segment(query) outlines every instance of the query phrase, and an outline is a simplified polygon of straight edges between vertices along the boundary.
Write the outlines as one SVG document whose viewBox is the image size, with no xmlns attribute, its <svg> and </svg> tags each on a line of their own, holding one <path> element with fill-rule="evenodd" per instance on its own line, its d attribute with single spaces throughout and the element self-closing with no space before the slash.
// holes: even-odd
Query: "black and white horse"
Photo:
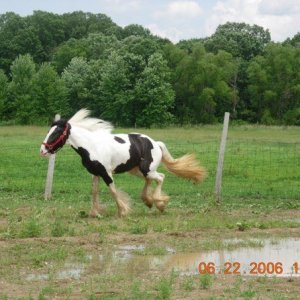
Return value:
<svg viewBox="0 0 300 300">
<path fill-rule="evenodd" d="M 127 172 L 145 179 L 145 184 L 141 194 L 141 198 L 150 209 L 153 204 L 161 211 L 163 211 L 170 198 L 161 191 L 165 175 L 156 171 L 161 161 L 166 165 L 167 169 L 178 176 L 198 182 L 200 182 L 205 178 L 206 172 L 197 162 L 192 154 L 182 156 L 181 158 L 175 159 L 171 156 L 164 143 L 156 141 L 145 135 L 136 133 L 126 134 L 111 134 L 113 127 L 109 122 L 98 119 L 89 117 L 90 112 L 86 109 L 82 109 L 75 114 L 70 120 L 60 120 L 53 123 L 40 149 L 41 156 L 47 156 L 55 153 L 67 143 L 80 155 L 84 166 L 93 176 L 93 189 L 92 206 L 90 215 L 94 217 L 103 212 L 103 207 L 100 205 L 98 188 L 100 176 L 103 179 L 117 203 L 119 216 L 126 216 L 130 209 L 129 196 L 125 193 L 116 189 L 113 179 L 113 174 Z M 153 192 L 150 186 L 152 181 L 156 182 L 156 187 Z"/>
</svg>

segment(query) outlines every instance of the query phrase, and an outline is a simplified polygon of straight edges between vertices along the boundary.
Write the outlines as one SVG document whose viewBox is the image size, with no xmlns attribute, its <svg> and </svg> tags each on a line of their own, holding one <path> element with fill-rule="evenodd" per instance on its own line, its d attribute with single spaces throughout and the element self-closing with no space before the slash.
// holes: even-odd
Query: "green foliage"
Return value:
<svg viewBox="0 0 300 300">
<path fill-rule="evenodd" d="M 172 273 L 169 277 L 170 278 L 162 277 L 160 278 L 158 283 L 157 284 L 156 288 L 158 292 L 158 294 L 156 298 L 158 300 L 166 300 L 171 298 L 172 292 L 172 286 L 174 282 L 174 276 L 176 276 Z"/>
<path fill-rule="evenodd" d="M 211 275 L 207 273 L 200 276 L 200 287 L 203 289 L 209 289 L 213 284 L 213 280 L 212 275 Z"/>
<path fill-rule="evenodd" d="M 26 17 L 23 18 L 13 12 L 9 12 L 4 14 L 0 15 L 0 68 L 2 68 L 8 73 L 12 63 L 19 55 L 23 55 L 27 53 L 31 53 L 35 59 L 39 59 L 42 48 L 41 42 L 39 40 L 37 35 L 36 28 L 31 24 L 26 21 Z"/>
<path fill-rule="evenodd" d="M 146 234 L 148 231 L 148 225 L 144 223 L 136 223 L 138 224 L 133 224 L 130 228 L 130 233 L 135 234 Z"/>
<path fill-rule="evenodd" d="M 297 108 L 287 111 L 284 116 L 284 120 L 285 124 L 290 125 L 295 125 L 300 126 L 300 107 L 298 108 Z"/>
<path fill-rule="evenodd" d="M 231 81 L 235 77 L 237 70 L 235 61 L 231 55 L 221 50 L 218 54 L 207 53 L 202 44 L 197 44 L 192 50 L 191 54 L 186 54 L 179 62 L 175 70 L 174 86 L 176 95 L 175 105 L 176 107 L 176 115 L 182 124 L 191 122 L 196 123 L 212 123 L 216 121 L 218 117 L 222 118 L 225 111 L 232 111 L 236 103 L 235 91 L 230 86 Z"/>
<path fill-rule="evenodd" d="M 257 121 L 267 124 L 281 123 L 292 124 L 297 124 L 297 111 L 300 107 L 299 68 L 300 70 L 300 49 L 289 46 L 284 46 L 277 44 L 269 44 L 266 48 L 264 57 L 258 56 L 250 63 L 248 68 L 249 86 L 248 88 L 250 96 L 252 109 L 257 112 Z"/>
<path fill-rule="evenodd" d="M 134 36 L 147 37 L 151 35 L 150 30 L 145 28 L 140 25 L 136 24 L 130 24 L 132 25 L 125 26 L 123 32 L 122 36 L 125 38 L 130 36 Z"/>
<path fill-rule="evenodd" d="M 71 61 L 68 67 L 64 71 L 62 75 L 62 79 L 68 91 L 68 96 L 73 112 L 79 110 L 80 108 L 89 106 L 89 94 L 88 85 L 90 73 L 90 66 L 85 58 L 75 57 Z"/>
<path fill-rule="evenodd" d="M 86 49 L 85 44 L 81 41 L 83 40 L 77 40 L 73 38 L 72 38 L 58 47 L 57 47 L 54 53 L 52 61 L 54 66 L 55 66 L 57 71 L 61 74 L 64 70 L 69 64 L 74 57 L 86 57 Z"/>
<path fill-rule="evenodd" d="M 215 53 L 219 50 L 224 50 L 230 53 L 235 57 L 240 57 L 246 60 L 249 60 L 262 53 L 265 47 L 271 40 L 269 30 L 265 30 L 263 27 L 256 25 L 251 25 L 243 23 L 229 22 L 218 26 L 215 33 L 209 38 L 204 41 L 205 46 L 207 50 Z"/>
<path fill-rule="evenodd" d="M 6 103 L 7 99 L 8 87 L 8 79 L 3 70 L 0 69 L 0 118 L 2 121 L 5 117 Z"/>
<path fill-rule="evenodd" d="M 58 219 L 57 218 L 53 224 L 51 231 L 51 235 L 54 237 L 60 237 L 62 236 L 67 232 L 65 224 L 64 224 Z"/>
<path fill-rule="evenodd" d="M 7 90 L 4 83 L 2 92 L 7 94 L 7 97 L 4 101 L 6 104 L 3 110 L 5 111 L 5 119 L 15 119 L 18 123 L 25 124 L 47 124 L 50 118 L 50 121 L 57 112 L 65 115 L 69 115 L 69 108 L 67 96 L 67 90 L 65 85 L 52 66 L 48 63 L 42 64 L 38 70 L 36 70 L 36 66 L 32 58 L 29 54 L 21 55 L 12 63 L 11 70 L 12 80 L 8 83 Z M 5 77 L 3 81 L 5 84 Z"/>
<path fill-rule="evenodd" d="M 34 76 L 32 80 L 32 91 L 31 91 L 33 106 L 34 121 L 37 122 L 47 124 L 51 120 L 51 116 L 53 116 L 57 113 L 65 116 L 69 114 L 69 107 L 67 95 L 67 89 L 62 79 L 58 75 L 54 69 L 50 64 L 46 63 L 42 64 L 40 68 Z"/>
<path fill-rule="evenodd" d="M 241 292 L 241 297 L 244 299 L 253 299 L 256 293 L 255 291 L 251 289 L 246 289 L 248 290 L 243 290 L 245 291 Z"/>
<path fill-rule="evenodd" d="M 129 119 L 131 114 L 130 113 L 131 109 L 132 93 L 132 88 L 129 79 L 127 75 L 128 71 L 128 65 L 123 57 L 116 52 L 112 52 L 112 53 L 101 69 L 101 80 L 99 86 L 100 95 L 99 102 L 99 106 L 101 110 L 101 116 L 106 119 L 113 121 L 116 125 L 121 125 L 121 123 L 129 125 L 131 123 Z"/>
<path fill-rule="evenodd" d="M 135 108 L 137 112 L 136 125 L 144 127 L 150 127 L 153 123 L 162 126 L 168 124 L 172 120 L 172 116 L 169 110 L 172 108 L 174 100 L 174 93 L 170 81 L 170 73 L 166 62 L 163 58 L 161 54 L 157 53 L 150 56 L 147 66 L 142 73 L 140 78 L 137 83 L 135 89 L 137 104 Z"/>
<path fill-rule="evenodd" d="M 41 234 L 41 227 L 39 223 L 36 218 L 32 217 L 31 216 L 24 224 L 22 230 L 20 234 L 20 237 L 25 238 L 35 237 L 39 237 Z"/>
<path fill-rule="evenodd" d="M 176 46 L 167 40 L 152 35 L 149 30 L 137 24 L 131 24 L 122 28 L 116 24 L 107 15 L 87 13 L 79 11 L 60 15 L 42 11 L 35 11 L 32 15 L 23 17 L 11 12 L 0 15 L 0 113 L 1 121 L 12 123 L 29 124 L 44 124 L 58 112 L 67 117 L 82 107 L 88 107 L 98 116 L 109 120 L 119 126 L 163 126 L 173 123 L 214 123 L 222 120 L 225 111 L 230 111 L 232 119 L 269 124 L 280 124 L 299 125 L 300 92 L 299 77 L 300 72 L 299 33 L 281 44 L 272 44 L 269 31 L 257 25 L 230 22 L 220 25 L 210 37 L 180 41 Z"/>
<path fill-rule="evenodd" d="M 32 58 L 29 54 L 24 55 L 19 55 L 13 63 L 11 67 L 12 80 L 9 85 L 9 95 L 8 97 L 9 101 L 8 106 L 9 114 L 19 122 L 19 123 L 26 124 L 30 123 L 31 117 L 32 119 L 33 106 L 31 94 L 32 84 L 32 80 L 36 72 L 35 68 L 35 64 Z"/>
</svg>

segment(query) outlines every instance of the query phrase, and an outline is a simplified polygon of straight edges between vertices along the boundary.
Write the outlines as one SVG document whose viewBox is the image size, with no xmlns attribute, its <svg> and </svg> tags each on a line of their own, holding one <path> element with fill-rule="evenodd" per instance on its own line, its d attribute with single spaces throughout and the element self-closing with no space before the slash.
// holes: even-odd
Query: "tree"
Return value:
<svg viewBox="0 0 300 300">
<path fill-rule="evenodd" d="M 25 19 L 14 13 L 10 12 L 2 15 L 0 15 L 0 67 L 8 74 L 10 66 L 15 59 L 18 55 L 23 55 L 29 52 L 34 58 L 39 59 L 41 58 L 42 47 L 40 42 L 35 28 L 28 23 Z"/>
<path fill-rule="evenodd" d="M 172 114 L 170 112 L 174 104 L 174 92 L 170 83 L 170 71 L 165 60 L 160 53 L 155 53 L 149 57 L 148 64 L 142 73 L 140 78 L 137 82 L 135 89 L 136 99 L 135 103 L 136 117 L 136 123 L 138 126 L 149 127 L 154 124 L 161 126 L 165 125 L 171 122 L 173 118 Z"/>
<path fill-rule="evenodd" d="M 87 13 L 80 11 L 74 11 L 76 12 L 62 14 L 62 17 L 64 24 L 66 40 L 73 38 L 79 39 L 84 37 L 88 35 L 88 33 L 101 33 L 110 35 L 112 32 L 117 31 L 119 27 L 107 16 L 103 14 L 97 14 Z"/>
<path fill-rule="evenodd" d="M 67 93 L 67 89 L 62 79 L 58 75 L 52 66 L 48 63 L 44 63 L 34 75 L 32 81 L 32 89 L 31 93 L 33 101 L 33 109 L 34 119 L 35 123 L 47 124 L 48 121 L 52 120 L 54 115 L 58 113 L 62 115 L 66 116 L 70 115 L 70 109 L 68 103 Z"/>
<path fill-rule="evenodd" d="M 60 74 L 69 64 L 73 57 L 83 57 L 88 60 L 92 60 L 107 59 L 112 51 L 120 48 L 120 43 L 115 36 L 107 36 L 101 33 L 92 33 L 85 37 L 80 39 L 76 39 L 72 38 L 58 47 L 56 49 L 53 56 L 53 63 Z"/>
<path fill-rule="evenodd" d="M 86 46 L 83 40 L 77 40 L 73 38 L 72 38 L 58 47 L 57 47 L 53 55 L 52 62 L 56 69 L 60 75 L 69 64 L 74 57 L 83 57 L 87 58 L 87 51 Z"/>
<path fill-rule="evenodd" d="M 129 36 L 123 40 L 122 41 L 119 52 L 121 54 L 127 53 L 127 52 L 142 56 L 146 62 L 147 60 L 148 62 L 149 57 L 153 54 L 158 51 L 162 51 L 164 45 L 160 44 L 158 40 L 154 38 L 150 37 L 133 36 Z"/>
<path fill-rule="evenodd" d="M 6 118 L 5 113 L 7 97 L 8 83 L 8 79 L 3 70 L 0 69 L 0 120 L 4 120 Z"/>
<path fill-rule="evenodd" d="M 249 83 L 248 90 L 250 95 L 251 103 L 251 110 L 255 111 L 255 115 L 252 116 L 255 118 L 250 121 L 254 122 L 259 121 L 262 117 L 263 112 L 265 107 L 263 99 L 263 94 L 267 87 L 268 80 L 266 70 L 262 66 L 264 59 L 263 57 L 258 57 L 252 62 L 251 62 L 247 70 Z"/>
<path fill-rule="evenodd" d="M 106 60 L 101 69 L 101 79 L 98 90 L 99 95 L 98 104 L 100 108 L 102 117 L 111 121 L 117 125 L 130 126 L 134 117 L 131 111 L 132 93 L 132 86 L 129 79 L 128 66 L 123 56 L 114 51 L 107 60 Z"/>
<path fill-rule="evenodd" d="M 112 51 L 119 49 L 120 45 L 120 43 L 114 35 L 110 36 L 107 36 L 101 33 L 91 33 L 93 34 L 89 34 L 86 38 L 82 39 L 83 44 L 86 50 L 87 56 L 89 60 L 107 59 Z"/>
<path fill-rule="evenodd" d="M 38 62 L 48 61 L 50 59 L 53 49 L 66 40 L 65 39 L 64 24 L 62 17 L 56 14 L 48 12 L 40 11 L 34 11 L 33 15 L 26 17 L 25 20 L 28 23 L 34 28 L 35 28 L 37 36 L 42 48 L 39 58 L 37 61 Z"/>
<path fill-rule="evenodd" d="M 257 121 L 264 123 L 281 123 L 290 118 L 300 107 L 300 91 L 299 87 L 300 73 L 300 49 L 288 45 L 284 46 L 279 44 L 269 44 L 266 49 L 264 56 L 257 56 L 250 64 L 247 72 L 249 77 L 249 84 L 248 88 L 251 99 L 252 108 L 257 114 Z"/>
<path fill-rule="evenodd" d="M 8 93 L 9 93 L 8 97 L 7 110 L 11 118 L 22 124 L 29 124 L 32 120 L 33 113 L 34 109 L 33 103 L 31 95 L 32 83 L 32 79 L 35 73 L 35 64 L 32 58 L 29 54 L 21 55 L 16 58 L 11 67 L 12 80 L 9 85 Z"/>
<path fill-rule="evenodd" d="M 147 29 L 140 25 L 135 24 L 131 24 L 124 27 L 122 35 L 124 39 L 125 38 L 130 36 L 134 36 L 147 37 L 151 36 L 151 33 L 149 29 Z"/>
<path fill-rule="evenodd" d="M 199 44 L 192 49 L 190 54 L 186 53 L 184 57 L 179 62 L 175 70 L 174 81 L 174 87 L 176 94 L 176 108 L 175 113 L 181 123 L 210 123 L 222 118 L 225 111 L 235 112 L 238 98 L 238 92 L 234 84 L 237 74 L 238 66 L 236 60 L 228 53 L 224 51 L 219 51 L 216 55 L 206 52 L 202 44 Z"/>
<path fill-rule="evenodd" d="M 300 44 L 300 32 L 298 32 L 298 33 L 294 35 L 294 37 L 286 39 L 283 43 L 283 45 L 287 45 L 289 44 L 293 46 L 299 46 Z"/>
<path fill-rule="evenodd" d="M 268 28 L 266 31 L 263 27 L 256 25 L 251 25 L 244 23 L 229 22 L 218 26 L 215 33 L 209 38 L 205 40 L 204 44 L 206 49 L 211 52 L 217 53 L 218 50 L 224 50 L 229 53 L 230 53 L 235 57 L 240 57 L 245 60 L 249 60 L 262 53 L 265 47 L 271 40 L 270 34 Z"/>
<path fill-rule="evenodd" d="M 66 67 L 62 74 L 62 78 L 68 90 L 69 104 L 73 112 L 85 107 L 89 107 L 90 101 L 90 95 L 88 87 L 89 78 L 91 70 L 91 68 L 89 64 L 85 58 L 75 57 L 71 61 L 67 68 Z"/>
</svg>

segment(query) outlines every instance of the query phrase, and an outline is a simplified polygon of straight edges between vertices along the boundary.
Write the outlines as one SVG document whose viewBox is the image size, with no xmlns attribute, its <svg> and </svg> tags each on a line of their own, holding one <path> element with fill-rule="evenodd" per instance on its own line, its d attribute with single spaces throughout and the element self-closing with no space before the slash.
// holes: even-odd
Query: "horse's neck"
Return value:
<svg viewBox="0 0 300 300">
<path fill-rule="evenodd" d="M 72 126 L 71 131 L 68 142 L 71 146 L 77 149 L 80 147 L 84 148 L 88 150 L 96 144 L 96 142 L 100 140 L 105 138 L 108 134 L 104 132 L 92 132 L 86 129 L 80 127 Z"/>
</svg>

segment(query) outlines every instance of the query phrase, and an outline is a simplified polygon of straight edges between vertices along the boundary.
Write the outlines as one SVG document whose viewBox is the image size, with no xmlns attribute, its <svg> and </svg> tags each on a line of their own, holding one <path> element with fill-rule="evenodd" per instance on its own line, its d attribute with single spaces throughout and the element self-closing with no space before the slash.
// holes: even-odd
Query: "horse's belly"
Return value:
<svg viewBox="0 0 300 300">
<path fill-rule="evenodd" d="M 138 157 L 130 157 L 128 160 L 117 165 L 114 170 L 114 173 L 119 174 L 117 173 L 122 173 L 127 172 L 138 166 L 139 166 L 140 160 L 140 158 Z"/>
</svg>

